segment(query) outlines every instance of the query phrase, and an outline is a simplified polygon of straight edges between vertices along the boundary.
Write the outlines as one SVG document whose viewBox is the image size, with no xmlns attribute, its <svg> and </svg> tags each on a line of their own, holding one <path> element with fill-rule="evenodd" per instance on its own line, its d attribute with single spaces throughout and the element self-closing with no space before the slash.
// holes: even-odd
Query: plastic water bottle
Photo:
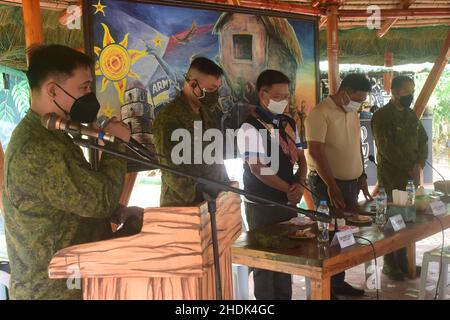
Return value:
<svg viewBox="0 0 450 320">
<path fill-rule="evenodd" d="M 319 232 L 318 237 L 318 241 L 322 243 L 329 242 L 329 223 L 325 222 L 317 221 L 317 224 Z M 324 214 L 329 215 L 329 208 L 326 200 L 321 200 L 317 212 L 323 213 Z"/>
<path fill-rule="evenodd" d="M 407 205 L 410 206 L 414 206 L 415 202 L 415 188 L 414 181 L 411 179 L 409 179 L 406 187 L 406 191 L 408 194 L 408 201 Z"/>
<path fill-rule="evenodd" d="M 387 195 L 385 191 L 384 187 L 379 187 L 379 192 L 376 199 L 376 215 L 375 222 L 378 227 L 383 228 L 387 220 L 386 212 L 387 210 Z"/>
</svg>

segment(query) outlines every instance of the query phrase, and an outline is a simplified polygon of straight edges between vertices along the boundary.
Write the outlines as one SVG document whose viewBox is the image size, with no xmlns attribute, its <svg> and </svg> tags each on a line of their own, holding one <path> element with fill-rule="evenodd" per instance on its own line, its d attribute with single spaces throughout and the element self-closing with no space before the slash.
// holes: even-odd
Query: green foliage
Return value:
<svg viewBox="0 0 450 320">
<path fill-rule="evenodd" d="M 11 78 L 12 86 L 12 90 L 0 90 L 0 122 L 6 123 L 17 124 L 24 116 L 29 107 L 29 93 L 28 84 L 27 80 L 20 77 L 12 76 Z"/>
<path fill-rule="evenodd" d="M 447 126 L 448 129 L 450 118 L 450 71 L 446 71 L 441 77 L 435 90 L 434 94 L 436 98 L 436 104 L 432 107 L 433 112 L 434 120 L 438 126 L 438 135 L 442 134 L 442 129 L 446 130 L 442 127 Z"/>
<path fill-rule="evenodd" d="M 13 130 L 19 122 L 25 115 L 29 107 L 29 93 L 27 81 L 23 72 L 6 68 L 4 71 L 10 75 L 10 82 L 11 88 L 10 90 L 4 89 L 0 89 L 0 142 L 4 150 L 6 149 L 8 143 Z"/>
<path fill-rule="evenodd" d="M 12 105 L 8 104 L 8 100 L 6 99 L 2 99 L 0 102 L 0 122 L 14 123 L 15 121 L 14 119 L 16 118 L 15 111 L 14 107 Z"/>
<path fill-rule="evenodd" d="M 22 81 L 15 85 L 13 88 L 11 93 L 14 101 L 14 104 L 18 110 L 20 114 L 20 118 L 22 118 L 26 113 L 29 107 L 29 90 L 28 81 L 26 80 L 22 80 Z"/>
<path fill-rule="evenodd" d="M 442 156 L 443 158 L 448 160 L 450 155 L 450 148 L 447 147 L 450 140 L 450 70 L 446 70 L 440 79 L 434 93 L 436 99 L 436 103 L 433 107 L 433 130 L 434 134 L 433 145 L 433 153 L 437 156 Z"/>
<path fill-rule="evenodd" d="M 446 69 L 441 76 L 432 95 L 429 100 L 425 115 L 430 112 L 431 112 L 433 119 L 433 154 L 439 157 L 444 155 L 449 152 L 446 146 L 449 140 L 450 128 L 450 70 Z M 415 81 L 416 87 L 416 96 L 420 92 L 429 74 L 430 73 L 421 73 L 416 75 Z"/>
</svg>

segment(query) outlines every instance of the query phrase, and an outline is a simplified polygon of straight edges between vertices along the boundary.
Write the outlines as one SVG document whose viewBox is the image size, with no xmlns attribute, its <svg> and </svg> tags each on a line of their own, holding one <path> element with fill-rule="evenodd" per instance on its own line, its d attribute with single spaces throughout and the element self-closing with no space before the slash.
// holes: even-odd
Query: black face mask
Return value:
<svg viewBox="0 0 450 320">
<path fill-rule="evenodd" d="M 213 106 L 217 105 L 220 96 L 219 91 L 220 90 L 214 90 L 216 91 L 209 92 L 199 86 L 198 81 L 194 79 L 195 83 L 191 85 L 194 94 L 203 105 L 209 108 L 213 107 Z M 202 91 L 202 95 L 198 96 L 195 91 L 196 86 L 197 87 Z M 189 78 L 185 77 L 187 78 L 185 79 L 189 81 Z"/>
<path fill-rule="evenodd" d="M 401 96 L 399 100 L 401 105 L 406 108 L 409 108 L 414 98 L 413 94 L 412 94 L 405 96 Z"/>
<path fill-rule="evenodd" d="M 70 119 L 76 122 L 83 123 L 85 124 L 94 122 L 97 116 L 100 106 L 95 94 L 91 92 L 77 99 L 56 83 L 57 86 L 73 99 L 75 100 L 71 108 L 69 113 L 63 109 L 61 107 L 55 100 L 53 100 L 57 107 L 61 109 L 65 114 L 70 116 Z"/>
<path fill-rule="evenodd" d="M 219 98 L 219 93 L 217 89 L 216 91 L 212 92 L 206 92 L 204 93 L 204 97 L 200 98 L 199 99 L 199 100 L 204 106 L 209 107 L 209 108 L 214 106 L 217 105 Z"/>
</svg>

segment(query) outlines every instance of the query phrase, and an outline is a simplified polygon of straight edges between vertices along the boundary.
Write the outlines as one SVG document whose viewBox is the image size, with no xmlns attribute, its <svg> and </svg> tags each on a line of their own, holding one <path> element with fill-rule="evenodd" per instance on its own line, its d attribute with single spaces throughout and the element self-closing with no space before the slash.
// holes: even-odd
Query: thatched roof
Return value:
<svg viewBox="0 0 450 320">
<path fill-rule="evenodd" d="M 391 29 L 382 39 L 376 36 L 376 30 L 370 30 L 366 28 L 357 28 L 339 31 L 339 63 L 356 63 L 374 65 L 384 65 L 384 56 L 385 52 L 393 52 L 395 65 L 414 63 L 434 62 L 437 57 L 449 30 L 450 26 L 444 26 L 440 27 L 402 28 Z M 320 32 L 320 56 L 321 60 L 326 60 L 327 56 L 326 29 Z"/>
<path fill-rule="evenodd" d="M 339 29 L 340 63 L 358 63 L 378 65 L 383 65 L 383 56 L 386 51 L 394 52 L 394 64 L 429 62 L 434 62 L 450 25 L 450 14 L 438 17 L 428 16 L 419 16 L 399 17 L 387 34 L 382 39 L 376 36 L 376 30 L 371 30 L 366 27 L 367 18 L 359 18 L 339 17 Z M 7 0 L 7 2 L 18 6 L 0 5 L 0 65 L 26 70 L 24 31 L 20 0 Z M 83 36 L 81 30 L 70 30 L 59 24 L 58 18 L 65 5 L 77 3 L 75 0 L 48 0 L 41 1 L 42 17 L 44 28 L 45 43 L 61 43 L 77 48 L 83 47 Z M 383 10 L 402 9 L 407 3 L 412 10 L 430 8 L 446 10 L 450 11 L 450 0 L 345 0 L 338 10 L 359 10 L 365 11 L 369 5 L 378 5 Z M 285 18 L 262 17 L 262 21 L 270 35 L 286 47 L 299 64 L 303 61 L 301 48 L 298 42 L 294 31 Z M 282 5 L 287 6 L 293 4 L 310 9 L 315 1 L 307 0 L 271 0 L 270 3 L 278 2 Z M 320 52 L 322 60 L 326 59 L 326 43 L 324 31 L 320 33 Z M 223 13 L 213 30 L 217 31 L 228 20 L 232 13 Z M 240 0 L 241 6 L 259 8 L 261 1 L 255 0 Z M 228 0 L 216 0 L 218 2 L 228 3 Z M 53 7 L 53 11 L 44 9 Z M 319 4 L 326 0 L 318 0 Z M 286 12 L 292 12 L 285 8 Z"/>
<path fill-rule="evenodd" d="M 345 11 L 352 10 L 366 11 L 369 6 L 377 5 L 382 10 L 410 9 L 412 10 L 434 9 L 447 10 L 450 12 L 450 0 L 359 0 L 340 0 L 341 6 L 338 8 Z M 437 26 L 450 25 L 450 15 L 440 16 L 435 16 L 431 15 L 425 16 L 417 15 L 408 17 L 402 16 L 398 18 L 392 28 L 413 28 L 421 26 Z M 299 7 L 309 8 L 313 8 L 312 3 L 317 4 L 315 8 L 319 8 L 327 2 L 329 3 L 333 0 L 270 0 L 271 3 L 279 2 L 282 6 L 295 5 Z M 345 29 L 363 27 L 367 24 L 367 17 L 340 17 L 339 22 L 339 29 Z M 241 6 L 260 8 L 259 0 L 239 0 Z M 286 9 L 285 11 L 291 12 L 295 12 L 295 10 Z M 219 0 L 225 3 L 228 0 Z M 382 19 L 382 22 L 387 19 Z"/>
<path fill-rule="evenodd" d="M 26 70 L 25 39 L 23 24 L 22 8 L 16 6 L 0 5 L 0 65 L 3 65 L 18 69 Z M 83 48 L 83 35 L 82 30 L 70 30 L 58 22 L 60 12 L 41 9 L 44 33 L 44 39 L 46 44 L 55 43 L 64 44 L 76 48 Z"/>
<path fill-rule="evenodd" d="M 299 42 L 296 35 L 294 30 L 288 21 L 284 18 L 271 17 L 265 16 L 260 16 L 261 20 L 265 27 L 269 35 L 273 38 L 278 41 L 288 50 L 299 65 L 303 63 L 303 57 Z M 213 32 L 215 34 L 219 34 L 220 30 L 226 23 L 234 13 L 223 13 L 219 18 L 214 27 Z"/>
</svg>

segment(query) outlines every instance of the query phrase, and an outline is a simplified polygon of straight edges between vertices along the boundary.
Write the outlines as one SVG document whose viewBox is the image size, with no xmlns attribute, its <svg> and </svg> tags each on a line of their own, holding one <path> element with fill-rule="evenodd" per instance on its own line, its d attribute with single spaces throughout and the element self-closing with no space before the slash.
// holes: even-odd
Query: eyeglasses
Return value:
<svg viewBox="0 0 450 320">
<path fill-rule="evenodd" d="M 222 86 L 222 85 L 219 86 L 215 89 L 211 89 L 201 88 L 199 84 L 197 79 L 192 79 L 187 76 L 187 74 L 185 74 L 184 77 L 185 78 L 187 82 L 194 81 L 194 85 L 193 87 L 194 91 L 193 91 L 195 96 L 200 99 L 201 98 L 205 97 L 206 93 L 213 93 L 220 90 Z M 196 93 L 195 88 L 199 88 L 200 89 L 202 93 L 199 95 Z"/>
</svg>

